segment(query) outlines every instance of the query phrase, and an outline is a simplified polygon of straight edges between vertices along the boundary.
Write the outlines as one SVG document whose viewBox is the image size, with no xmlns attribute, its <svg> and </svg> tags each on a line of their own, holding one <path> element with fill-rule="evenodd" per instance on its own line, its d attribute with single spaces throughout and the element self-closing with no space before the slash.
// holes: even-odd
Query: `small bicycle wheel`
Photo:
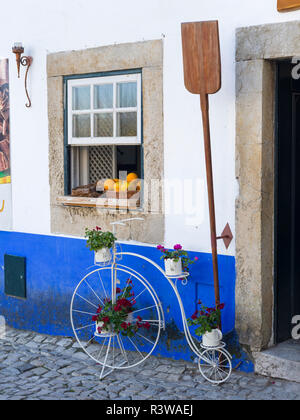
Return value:
<svg viewBox="0 0 300 420">
<path fill-rule="evenodd" d="M 202 376 L 208 381 L 213 384 L 221 384 L 227 381 L 231 375 L 232 371 L 232 364 L 229 356 L 223 350 L 219 349 L 208 349 L 204 351 L 199 359 L 199 370 Z"/>
<path fill-rule="evenodd" d="M 159 303 L 148 281 L 126 267 L 118 267 L 114 265 L 98 268 L 86 275 L 77 286 L 73 295 L 70 309 L 71 315 L 71 322 L 74 334 L 79 344 L 86 354 L 99 364 L 112 369 L 125 369 L 134 367 L 144 362 L 153 352 L 159 340 L 161 327 L 161 315 Z M 123 335 L 124 331 L 98 331 L 98 327 L 92 318 L 98 314 L 98 310 L 108 301 L 115 302 L 118 297 L 122 299 L 127 289 L 130 284 L 134 295 L 131 299 L 134 304 L 126 321 L 131 325 L 139 325 L 140 329 L 132 336 Z"/>
</svg>

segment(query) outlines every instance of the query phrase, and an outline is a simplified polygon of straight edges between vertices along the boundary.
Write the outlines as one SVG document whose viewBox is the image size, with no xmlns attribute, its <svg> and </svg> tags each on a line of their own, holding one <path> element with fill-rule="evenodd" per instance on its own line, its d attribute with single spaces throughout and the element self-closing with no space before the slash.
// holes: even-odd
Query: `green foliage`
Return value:
<svg viewBox="0 0 300 420">
<path fill-rule="evenodd" d="M 109 249 L 113 247 L 116 240 L 116 237 L 110 232 L 102 232 L 100 228 L 96 226 L 96 229 L 90 230 L 87 227 L 86 229 L 87 247 L 92 251 L 98 251 L 104 248 L 109 248 Z"/>
<path fill-rule="evenodd" d="M 221 310 L 224 309 L 225 304 L 221 304 L 218 309 L 214 308 L 208 308 L 204 306 L 201 302 L 199 302 L 200 308 L 192 316 L 188 321 L 188 326 L 197 326 L 197 329 L 195 331 L 196 335 L 202 336 L 206 333 L 210 333 L 214 329 L 218 328 L 221 322 Z"/>
</svg>

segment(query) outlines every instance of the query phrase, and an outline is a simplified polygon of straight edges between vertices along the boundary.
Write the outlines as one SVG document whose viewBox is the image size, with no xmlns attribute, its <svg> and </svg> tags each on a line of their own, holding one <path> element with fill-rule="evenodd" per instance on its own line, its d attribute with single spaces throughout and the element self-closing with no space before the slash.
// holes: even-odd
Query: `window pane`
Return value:
<svg viewBox="0 0 300 420">
<path fill-rule="evenodd" d="M 72 105 L 72 109 L 75 110 L 89 110 L 90 108 L 90 86 L 86 86 L 82 87 L 73 87 L 72 98 L 73 102 Z"/>
<path fill-rule="evenodd" d="M 136 107 L 137 105 L 137 85 L 136 81 L 131 83 L 121 83 L 117 84 L 117 107 L 120 108 Z"/>
<path fill-rule="evenodd" d="M 137 113 L 135 112 L 131 112 L 129 113 L 118 113 L 117 116 L 117 136 L 120 137 L 136 137 L 137 135 Z"/>
<path fill-rule="evenodd" d="M 73 137 L 78 138 L 82 138 L 91 137 L 91 132 L 90 115 L 88 114 L 83 114 L 81 115 L 73 115 Z"/>
<path fill-rule="evenodd" d="M 113 137 L 113 114 L 111 113 L 105 113 L 101 114 L 95 114 L 94 117 L 94 136 L 97 137 Z"/>
<path fill-rule="evenodd" d="M 94 86 L 94 108 L 97 109 L 102 109 L 113 108 L 113 85 L 111 84 L 108 84 L 104 85 Z"/>
</svg>

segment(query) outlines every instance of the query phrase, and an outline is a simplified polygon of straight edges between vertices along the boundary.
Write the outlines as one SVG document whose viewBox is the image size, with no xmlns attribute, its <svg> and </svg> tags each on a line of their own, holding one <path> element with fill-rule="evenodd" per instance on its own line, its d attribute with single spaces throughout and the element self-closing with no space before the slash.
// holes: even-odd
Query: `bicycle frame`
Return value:
<svg viewBox="0 0 300 420">
<path fill-rule="evenodd" d="M 201 352 L 195 344 L 189 329 L 187 321 L 186 315 L 181 297 L 178 291 L 177 286 L 172 280 L 171 278 L 167 277 L 163 269 L 156 263 L 150 259 L 142 255 L 134 253 L 128 252 L 124 252 L 116 253 L 114 249 L 113 266 L 122 265 L 117 264 L 115 260 L 117 256 L 132 256 L 146 261 L 156 268 L 167 280 L 174 292 L 178 301 L 180 307 L 182 320 L 185 336 L 187 340 L 188 344 L 191 349 L 198 357 L 202 358 L 205 362 L 209 363 L 209 360 L 203 357 Z M 157 298 L 158 303 L 159 302 L 163 317 L 164 323 L 165 326 L 165 321 L 164 314 L 161 303 L 157 296 L 157 295 L 152 286 L 147 282 L 150 287 Z M 139 275 L 145 280 L 140 274 L 134 270 L 130 268 L 134 273 Z"/>
</svg>

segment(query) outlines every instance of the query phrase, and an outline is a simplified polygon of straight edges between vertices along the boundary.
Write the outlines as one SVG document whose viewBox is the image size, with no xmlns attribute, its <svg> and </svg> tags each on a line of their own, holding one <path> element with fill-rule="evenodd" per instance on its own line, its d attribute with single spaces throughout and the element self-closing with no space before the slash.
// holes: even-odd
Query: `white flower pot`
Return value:
<svg viewBox="0 0 300 420">
<path fill-rule="evenodd" d="M 216 347 L 220 346 L 220 341 L 221 341 L 223 337 L 222 333 L 219 329 L 215 329 L 211 331 L 213 332 L 208 332 L 203 335 L 202 340 L 204 346 L 207 347 Z"/>
<path fill-rule="evenodd" d="M 167 276 L 178 276 L 182 275 L 183 271 L 182 263 L 182 259 L 181 258 L 176 262 L 175 260 L 171 259 L 165 259 L 165 271 Z"/>
<path fill-rule="evenodd" d="M 95 252 L 95 264 L 100 263 L 105 263 L 110 261 L 111 259 L 111 253 L 109 248 L 102 248 L 102 249 Z"/>
<path fill-rule="evenodd" d="M 112 333 L 112 332 L 109 328 L 108 330 L 102 329 L 104 323 L 100 321 L 101 322 L 96 322 L 96 327 L 95 336 L 101 337 L 105 336 L 107 337 L 109 336 L 113 336 L 117 334 Z M 101 328 L 101 333 L 98 332 L 98 328 Z"/>
</svg>

